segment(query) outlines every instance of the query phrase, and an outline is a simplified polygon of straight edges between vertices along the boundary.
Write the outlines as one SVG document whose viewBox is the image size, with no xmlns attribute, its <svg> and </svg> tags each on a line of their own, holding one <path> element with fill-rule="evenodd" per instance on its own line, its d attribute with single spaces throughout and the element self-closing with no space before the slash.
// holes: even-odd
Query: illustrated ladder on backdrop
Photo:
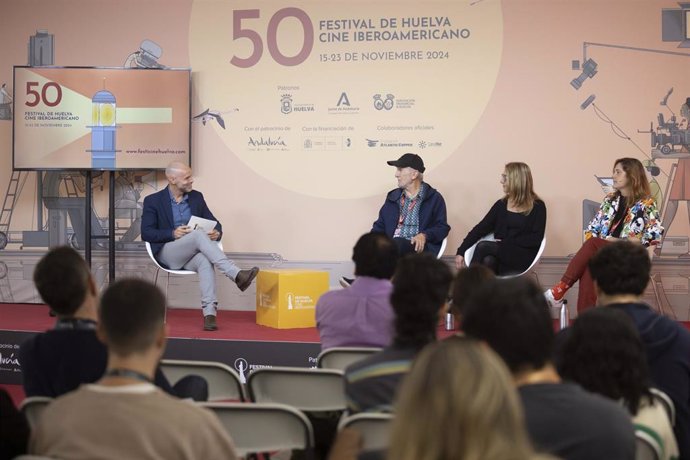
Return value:
<svg viewBox="0 0 690 460">
<path fill-rule="evenodd" d="M 26 172 L 24 176 L 24 181 L 21 181 L 22 175 L 22 171 L 13 171 L 11 177 L 0 213 L 0 250 L 5 248 L 9 240 L 9 229 L 13 210 L 25 181 L 26 179 Z"/>
<path fill-rule="evenodd" d="M 79 197 L 79 192 L 78 194 L 77 186 L 75 182 L 72 174 L 68 174 L 63 176 L 63 180 L 67 197 L 75 198 L 73 197 Z"/>
<path fill-rule="evenodd" d="M 0 301 L 5 302 L 14 303 L 14 300 L 11 287 L 9 281 L 9 269 L 6 263 L 0 260 Z"/>
</svg>

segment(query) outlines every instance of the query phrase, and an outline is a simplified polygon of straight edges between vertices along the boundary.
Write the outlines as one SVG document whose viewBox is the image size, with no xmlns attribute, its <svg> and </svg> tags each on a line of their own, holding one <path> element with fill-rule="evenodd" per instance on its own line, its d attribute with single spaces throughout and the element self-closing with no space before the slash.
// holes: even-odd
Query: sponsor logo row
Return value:
<svg viewBox="0 0 690 460">
<path fill-rule="evenodd" d="M 393 94 L 374 94 L 366 106 L 371 107 L 378 111 L 388 111 L 402 109 L 410 109 L 414 107 L 416 102 L 413 98 L 398 98 Z M 286 115 L 293 113 L 308 112 L 315 112 L 317 107 L 312 103 L 305 103 L 299 100 L 291 93 L 285 93 L 280 96 L 280 112 Z M 327 107 L 328 114 L 338 115 L 355 114 L 360 112 L 360 106 L 355 101 L 353 102 L 347 92 L 342 92 L 335 102 L 334 105 Z"/>
<path fill-rule="evenodd" d="M 310 151 L 341 150 L 348 150 L 358 147 L 351 137 L 343 136 L 310 136 L 305 137 L 301 141 L 301 149 Z M 443 146 L 443 142 L 437 141 L 422 140 L 414 141 L 407 141 L 392 139 L 373 139 L 366 138 L 364 141 L 358 144 L 370 148 L 417 148 L 423 150 L 429 148 L 439 148 Z M 287 151 L 291 150 L 288 141 L 280 136 L 249 136 L 247 143 L 247 150 L 252 151 Z"/>
</svg>

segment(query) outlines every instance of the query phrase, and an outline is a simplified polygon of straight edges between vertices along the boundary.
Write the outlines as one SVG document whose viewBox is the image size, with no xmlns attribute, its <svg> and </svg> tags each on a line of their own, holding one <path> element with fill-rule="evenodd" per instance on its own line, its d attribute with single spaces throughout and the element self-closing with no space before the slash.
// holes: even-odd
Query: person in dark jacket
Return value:
<svg viewBox="0 0 690 460">
<path fill-rule="evenodd" d="M 388 161 L 387 164 L 396 167 L 395 176 L 398 182 L 398 187 L 387 194 L 386 199 L 379 212 L 378 218 L 374 223 L 371 231 L 385 233 L 394 240 L 399 249 L 400 255 L 415 252 L 429 252 L 437 256 L 443 242 L 450 230 L 447 220 L 445 201 L 440 193 L 423 180 L 423 175 L 425 168 L 422 158 L 416 154 L 406 153 L 397 160 Z"/>
<path fill-rule="evenodd" d="M 485 265 L 498 275 L 510 275 L 524 272 L 531 265 L 537 254 L 544 236 L 546 223 L 546 208 L 544 202 L 534 193 L 532 175 L 528 165 L 520 162 L 507 163 L 501 178 L 504 196 L 495 203 L 487 214 L 468 234 L 456 252 L 456 267 L 459 269 L 466 265 L 464 258 L 465 251 L 478 242 L 471 263 Z M 495 241 L 479 240 L 492 233 Z"/>
<path fill-rule="evenodd" d="M 632 319 L 639 332 L 645 348 L 653 386 L 665 392 L 673 401 L 676 411 L 676 417 L 674 430 L 681 459 L 690 459 L 690 332 L 679 323 L 654 311 L 650 306 L 642 302 L 642 297 L 650 278 L 651 262 L 645 248 L 639 243 L 627 241 L 618 241 L 603 247 L 590 259 L 589 267 L 597 294 L 598 305 L 623 311 Z"/>
<path fill-rule="evenodd" d="M 107 347 L 97 338 L 96 331 L 98 316 L 97 308 L 98 295 L 95 283 L 86 261 L 73 249 L 65 246 L 52 249 L 39 261 L 34 272 L 34 283 L 41 297 L 58 315 L 54 328 L 27 339 L 20 347 L 19 355 L 22 372 L 23 386 L 26 396 L 45 396 L 54 398 L 75 390 L 82 384 L 95 382 L 104 374 L 107 362 Z M 202 400 L 207 398 L 207 382 L 200 376 L 188 376 L 180 380 L 173 389 L 161 371 L 157 369 L 154 383 L 169 394 Z"/>
</svg>

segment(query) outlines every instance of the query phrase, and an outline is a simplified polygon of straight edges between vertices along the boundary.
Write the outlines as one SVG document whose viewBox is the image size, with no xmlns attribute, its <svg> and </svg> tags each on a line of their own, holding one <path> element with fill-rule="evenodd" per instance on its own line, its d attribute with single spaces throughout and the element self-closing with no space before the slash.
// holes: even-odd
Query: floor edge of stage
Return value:
<svg viewBox="0 0 690 460">
<path fill-rule="evenodd" d="M 288 329 L 275 329 L 255 324 L 255 312 L 223 310 L 218 312 L 218 331 L 202 331 L 203 319 L 200 309 L 168 309 L 167 322 L 170 332 L 164 358 L 193 360 L 216 361 L 224 363 L 241 373 L 246 373 L 256 368 L 278 366 L 314 367 L 320 348 L 318 331 L 314 328 Z M 21 367 L 18 356 L 19 346 L 26 340 L 37 333 L 52 329 L 56 319 L 49 316 L 47 306 L 36 304 L 0 304 L 0 384 L 21 384 Z"/>
</svg>

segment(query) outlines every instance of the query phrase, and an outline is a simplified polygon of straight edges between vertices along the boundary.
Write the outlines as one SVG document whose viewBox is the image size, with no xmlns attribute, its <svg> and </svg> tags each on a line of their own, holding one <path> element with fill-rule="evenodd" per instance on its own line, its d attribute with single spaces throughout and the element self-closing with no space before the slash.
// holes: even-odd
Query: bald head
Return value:
<svg viewBox="0 0 690 460">
<path fill-rule="evenodd" d="M 181 194 L 190 192 L 192 190 L 193 180 L 192 171 L 189 166 L 181 162 L 176 161 L 169 164 L 166 169 L 166 177 L 169 183 L 170 188 L 176 196 Z"/>
<path fill-rule="evenodd" d="M 170 163 L 166 168 L 166 177 L 170 178 L 172 176 L 176 176 L 182 174 L 191 173 L 191 168 L 187 165 L 179 161 L 175 161 Z"/>
</svg>

